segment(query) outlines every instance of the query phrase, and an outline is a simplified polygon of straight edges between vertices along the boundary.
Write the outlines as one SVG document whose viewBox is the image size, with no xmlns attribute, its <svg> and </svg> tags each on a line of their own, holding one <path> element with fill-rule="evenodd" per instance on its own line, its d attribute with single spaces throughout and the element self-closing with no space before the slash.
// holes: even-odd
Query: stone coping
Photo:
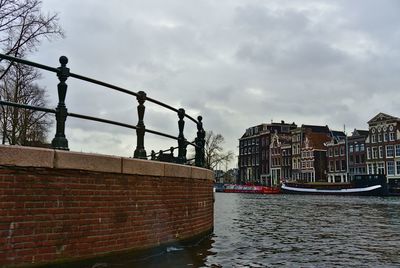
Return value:
<svg viewBox="0 0 400 268">
<path fill-rule="evenodd" d="M 170 163 L 113 156 L 98 154 L 74 152 L 59 150 L 19 146 L 0 145 L 0 166 L 36 167 L 62 169 L 68 169 L 101 172 L 143 175 L 165 177 L 177 177 L 213 180 L 214 176 L 213 172 L 207 169 L 196 167 Z"/>
</svg>

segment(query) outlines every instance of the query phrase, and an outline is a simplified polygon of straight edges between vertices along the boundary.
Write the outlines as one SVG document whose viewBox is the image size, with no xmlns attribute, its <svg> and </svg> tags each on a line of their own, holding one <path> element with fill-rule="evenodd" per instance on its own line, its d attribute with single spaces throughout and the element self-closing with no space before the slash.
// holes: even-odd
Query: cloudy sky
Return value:
<svg viewBox="0 0 400 268">
<path fill-rule="evenodd" d="M 29 58 L 51 66 L 58 66 L 58 56 L 67 55 L 71 71 L 137 91 L 142 90 L 152 97 L 177 107 L 184 107 L 192 116 L 203 115 L 206 129 L 222 134 L 226 138 L 225 148 L 237 152 L 238 139 L 249 126 L 275 121 L 328 125 L 335 130 L 343 130 L 344 124 L 348 133 L 355 128 L 367 128 L 367 121 L 379 112 L 400 116 L 399 104 L 400 94 L 400 2 L 396 0 L 291 1 L 279 0 L 185 0 L 108 1 L 80 0 L 43 0 L 44 11 L 59 12 L 60 22 L 66 33 L 66 39 L 43 43 L 38 52 Z M 122 94 L 69 79 L 67 106 L 71 112 L 84 113 L 133 124 L 137 123 L 136 100 Z M 135 133 L 129 130 L 69 118 L 67 124 L 67 133 L 71 150 L 131 156 L 136 143 Z M 146 127 L 177 135 L 177 116 L 154 105 L 148 103 L 145 118 Z M 166 148 L 172 145 L 170 140 L 146 134 L 146 150 Z M 51 106 L 56 106 L 56 78 L 45 74 L 41 82 L 48 89 Z M 187 139 L 195 138 L 195 125 L 187 121 Z"/>
</svg>

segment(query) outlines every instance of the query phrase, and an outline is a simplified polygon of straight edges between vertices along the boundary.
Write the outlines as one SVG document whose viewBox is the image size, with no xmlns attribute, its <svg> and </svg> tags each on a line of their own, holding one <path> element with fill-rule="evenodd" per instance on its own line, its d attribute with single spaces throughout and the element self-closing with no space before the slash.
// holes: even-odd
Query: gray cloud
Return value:
<svg viewBox="0 0 400 268">
<path fill-rule="evenodd" d="M 399 83 L 400 53 L 398 46 L 400 39 L 399 1 L 320 1 L 258 0 L 186 1 L 121 1 L 117 4 L 111 1 L 65 1 L 43 0 L 45 9 L 60 12 L 60 22 L 66 31 L 67 39 L 44 44 L 32 59 L 54 66 L 58 66 L 58 57 L 64 54 L 69 57 L 71 71 L 109 82 L 135 91 L 144 90 L 148 95 L 178 108 L 183 107 L 194 116 L 203 115 L 205 127 L 225 136 L 227 149 L 236 151 L 237 141 L 247 127 L 272 120 L 312 124 L 326 124 L 337 129 L 367 128 L 366 122 L 380 111 L 398 116 Z M 136 99 L 70 79 L 67 102 L 69 110 L 129 123 L 136 124 Z M 90 124 L 83 121 L 71 120 L 69 132 L 77 150 L 82 150 L 129 155 L 136 136 L 118 128 Z M 145 119 L 146 126 L 169 133 L 177 133 L 177 115 L 148 104 Z M 42 83 L 48 88 L 52 106 L 56 105 L 56 77 L 45 75 Z M 146 135 L 146 146 L 157 149 L 175 142 Z M 195 127 L 187 122 L 187 137 L 195 136 Z"/>
</svg>

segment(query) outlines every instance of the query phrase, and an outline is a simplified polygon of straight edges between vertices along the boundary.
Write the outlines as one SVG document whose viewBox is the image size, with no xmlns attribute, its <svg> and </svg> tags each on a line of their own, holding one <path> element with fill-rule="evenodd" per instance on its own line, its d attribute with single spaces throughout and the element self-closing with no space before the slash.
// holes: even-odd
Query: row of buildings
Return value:
<svg viewBox="0 0 400 268">
<path fill-rule="evenodd" d="M 283 180 L 295 180 L 305 182 L 350 182 L 354 175 L 373 174 L 385 174 L 391 188 L 400 187 L 400 118 L 380 113 L 368 121 L 368 130 L 355 129 L 349 137 L 344 132 L 331 130 L 328 126 L 302 125 L 298 126 L 294 123 L 287 123 L 283 121 L 276 123 L 262 124 L 248 128 L 239 140 L 238 175 L 238 184 L 251 183 L 270 186 L 278 185 Z"/>
</svg>

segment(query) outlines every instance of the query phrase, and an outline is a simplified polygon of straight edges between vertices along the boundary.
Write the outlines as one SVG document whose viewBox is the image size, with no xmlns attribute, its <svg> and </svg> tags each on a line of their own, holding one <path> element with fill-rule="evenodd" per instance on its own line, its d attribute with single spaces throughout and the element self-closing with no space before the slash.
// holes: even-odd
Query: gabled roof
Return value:
<svg viewBox="0 0 400 268">
<path fill-rule="evenodd" d="M 314 149 L 326 149 L 325 145 L 324 143 L 329 141 L 330 139 L 330 137 L 324 133 L 313 132 L 306 135 L 309 143 L 309 146 L 313 148 Z"/>
<path fill-rule="evenodd" d="M 354 129 L 353 134 L 352 132 L 352 137 L 361 136 L 367 137 L 369 135 L 369 131 L 367 130 L 362 130 Z"/>
<path fill-rule="evenodd" d="M 341 140 L 346 138 L 346 134 L 342 131 L 338 131 L 332 130 L 331 132 L 331 136 L 332 138 L 337 140 Z"/>
<path fill-rule="evenodd" d="M 304 124 L 300 127 L 304 128 L 309 129 L 313 132 L 318 133 L 329 133 L 330 131 L 328 127 L 328 126 L 309 125 L 304 125 Z"/>
<path fill-rule="evenodd" d="M 366 123 L 371 124 L 377 122 L 383 121 L 385 120 L 389 120 L 400 121 L 400 119 L 397 117 L 392 116 L 384 113 L 380 113 L 378 114 Z"/>
</svg>

